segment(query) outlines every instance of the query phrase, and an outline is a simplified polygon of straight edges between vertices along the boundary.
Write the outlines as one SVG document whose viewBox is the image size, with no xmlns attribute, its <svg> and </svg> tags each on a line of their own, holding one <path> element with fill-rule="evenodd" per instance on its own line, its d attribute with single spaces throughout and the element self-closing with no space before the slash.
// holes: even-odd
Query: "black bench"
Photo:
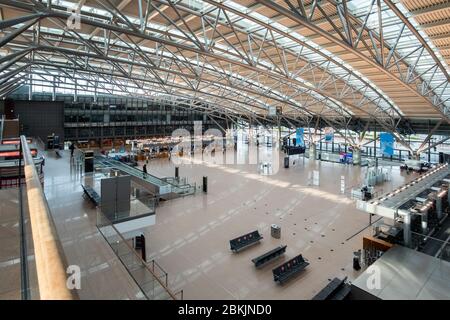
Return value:
<svg viewBox="0 0 450 320">
<path fill-rule="evenodd" d="M 348 295 L 351 290 L 350 285 L 346 284 L 345 282 L 347 278 L 346 276 L 344 279 L 335 278 L 325 287 L 317 294 L 311 299 L 314 300 L 342 300 Z"/>
<path fill-rule="evenodd" d="M 280 246 L 256 258 L 252 259 L 252 261 L 255 265 L 257 268 L 262 266 L 272 260 L 275 259 L 285 253 L 287 245 L 283 245 L 285 246 Z"/>
<path fill-rule="evenodd" d="M 84 192 L 87 196 L 95 205 L 99 205 L 100 201 L 100 197 L 96 191 L 94 189 L 89 186 L 82 185 Z"/>
<path fill-rule="evenodd" d="M 309 262 L 305 261 L 301 254 L 294 258 L 284 263 L 276 268 L 272 270 L 275 282 L 279 282 L 281 284 L 289 279 L 289 278 L 303 270 L 309 265 Z"/>
<path fill-rule="evenodd" d="M 233 252 L 238 252 L 252 245 L 257 243 L 263 238 L 259 233 L 257 230 L 239 237 L 234 239 L 230 240 L 230 247 Z"/>
<path fill-rule="evenodd" d="M 286 146 L 286 151 L 287 155 L 294 155 L 301 154 L 305 153 L 305 147 L 301 146 Z"/>
</svg>

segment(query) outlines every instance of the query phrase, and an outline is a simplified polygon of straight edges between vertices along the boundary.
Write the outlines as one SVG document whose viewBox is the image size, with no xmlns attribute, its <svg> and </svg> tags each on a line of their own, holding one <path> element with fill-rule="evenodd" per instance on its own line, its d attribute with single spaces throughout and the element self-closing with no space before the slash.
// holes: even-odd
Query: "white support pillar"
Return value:
<svg viewBox="0 0 450 320">
<path fill-rule="evenodd" d="M 75 84 L 74 87 L 74 93 L 73 98 L 74 102 L 77 102 L 77 81 L 78 80 L 74 79 Z"/>
<path fill-rule="evenodd" d="M 450 190 L 448 190 L 447 193 L 447 202 L 450 206 Z M 450 166 L 449 167 L 450 169 Z"/>
<path fill-rule="evenodd" d="M 309 148 L 309 159 L 312 160 L 316 160 L 316 146 L 314 142 L 311 142 Z"/>
<path fill-rule="evenodd" d="M 360 165 L 361 163 L 361 150 L 359 148 L 353 147 L 353 164 L 356 165 Z"/>
<path fill-rule="evenodd" d="M 398 211 L 399 215 L 403 217 L 403 231 L 404 245 L 407 247 L 411 248 L 412 244 L 411 243 L 411 214 L 409 211 L 403 210 Z"/>
<path fill-rule="evenodd" d="M 52 101 L 56 101 L 56 79 L 57 78 L 53 77 L 52 93 Z"/>
<path fill-rule="evenodd" d="M 439 221 L 441 220 L 443 215 L 442 208 L 442 198 L 445 195 L 439 196 L 439 194 L 436 198 L 436 209 L 437 217 Z"/>
<path fill-rule="evenodd" d="M 278 118 L 278 141 L 281 146 L 282 142 L 282 138 L 281 125 L 281 120 L 279 116 Z"/>
<path fill-rule="evenodd" d="M 29 91 L 28 89 L 29 100 L 32 100 L 32 95 L 33 81 L 32 74 L 30 71 L 29 78 L 29 89 L 28 87 Z"/>
<path fill-rule="evenodd" d="M 425 236 L 428 232 L 428 209 L 427 211 L 423 212 L 421 216 L 421 222 L 422 232 Z"/>
</svg>

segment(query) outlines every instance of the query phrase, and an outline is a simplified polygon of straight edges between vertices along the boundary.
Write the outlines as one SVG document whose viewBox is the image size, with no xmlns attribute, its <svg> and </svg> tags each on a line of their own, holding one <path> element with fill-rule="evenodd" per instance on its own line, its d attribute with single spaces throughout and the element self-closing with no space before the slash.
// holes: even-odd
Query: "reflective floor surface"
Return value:
<svg viewBox="0 0 450 320">
<path fill-rule="evenodd" d="M 179 165 L 180 177 L 186 177 L 200 189 L 203 175 L 208 177 L 208 194 L 200 190 L 194 195 L 162 202 L 156 210 L 156 224 L 145 229 L 148 262 L 154 259 L 169 273 L 169 285 L 174 291 L 184 289 L 184 299 L 310 299 L 328 283 L 329 279 L 346 276 L 353 280 L 358 274 L 352 269 L 352 256 L 354 251 L 362 247 L 362 236 L 371 232 L 368 215 L 356 210 L 354 202 L 348 196 L 350 188 L 361 182 L 367 169 L 328 162 L 311 161 L 301 158 L 292 161 L 289 169 L 284 169 L 280 158 L 280 169 L 272 175 L 262 175 L 258 173 L 258 165 L 197 163 Z M 57 158 L 50 151 L 46 155 L 45 178 L 45 193 L 69 263 L 80 266 L 82 272 L 81 289 L 77 291 L 81 299 L 142 299 L 140 291 L 96 227 L 96 209 L 83 195 L 80 172 L 70 164 L 70 154 L 64 151 L 61 158 Z M 311 263 L 305 271 L 281 287 L 273 281 L 271 270 L 276 266 L 301 253 Z M 261 243 L 237 254 L 231 253 L 228 240 L 257 229 L 263 236 Z M 281 244 L 287 245 L 286 255 L 261 269 L 255 269 L 251 260 Z M 147 164 L 148 172 L 159 177 L 174 176 L 175 164 L 167 159 L 154 159 Z M 385 192 L 414 178 L 414 174 L 404 176 L 395 167 L 392 172 L 392 180 L 379 187 L 380 192 Z M 281 228 L 281 239 L 271 238 L 270 224 L 278 224 Z M 312 186 L 310 177 L 313 170 L 320 171 L 320 186 Z M 340 194 L 340 177 L 345 175 L 347 194 Z"/>
</svg>

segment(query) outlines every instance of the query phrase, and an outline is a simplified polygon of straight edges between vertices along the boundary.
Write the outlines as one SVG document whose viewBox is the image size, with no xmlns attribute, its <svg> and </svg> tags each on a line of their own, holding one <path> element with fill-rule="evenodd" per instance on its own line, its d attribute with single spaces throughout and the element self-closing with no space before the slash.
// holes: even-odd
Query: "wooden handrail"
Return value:
<svg viewBox="0 0 450 320">
<path fill-rule="evenodd" d="M 42 188 L 28 144 L 26 140 L 25 136 L 20 136 L 21 140 L 24 164 L 24 168 L 28 203 L 36 267 L 36 272 L 38 281 L 40 300 L 69 300 L 76 299 L 77 295 L 67 287 L 67 280 L 68 276 L 66 272 L 67 265 L 60 241 L 56 231 L 46 199 L 44 194 Z"/>
</svg>

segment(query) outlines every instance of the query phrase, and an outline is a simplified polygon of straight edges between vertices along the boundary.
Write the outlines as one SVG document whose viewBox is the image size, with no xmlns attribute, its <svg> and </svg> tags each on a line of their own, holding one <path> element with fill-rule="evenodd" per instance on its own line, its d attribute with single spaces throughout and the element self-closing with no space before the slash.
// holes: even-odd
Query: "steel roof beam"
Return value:
<svg viewBox="0 0 450 320">
<path fill-rule="evenodd" d="M 258 2 L 298 23 L 303 26 L 320 35 L 329 41 L 340 46 L 346 50 L 357 56 L 367 63 L 392 79 L 396 82 L 404 87 L 409 91 L 419 96 L 426 103 L 438 111 L 446 121 L 450 122 L 449 116 L 445 113 L 445 109 L 436 106 L 433 102 L 423 95 L 415 88 L 398 77 L 381 65 L 379 61 L 374 60 L 362 53 L 347 42 L 339 39 L 330 33 L 317 26 L 306 18 L 277 4 L 272 1 L 266 0 L 257 0 Z M 431 52 L 431 55 L 435 58 L 437 63 L 448 79 L 448 75 L 445 69 L 424 40 L 420 36 L 417 31 L 413 28 L 409 22 L 393 4 L 388 0 L 383 0 L 406 25 L 410 28 L 412 32 L 419 36 L 418 39 L 427 50 Z"/>
</svg>

